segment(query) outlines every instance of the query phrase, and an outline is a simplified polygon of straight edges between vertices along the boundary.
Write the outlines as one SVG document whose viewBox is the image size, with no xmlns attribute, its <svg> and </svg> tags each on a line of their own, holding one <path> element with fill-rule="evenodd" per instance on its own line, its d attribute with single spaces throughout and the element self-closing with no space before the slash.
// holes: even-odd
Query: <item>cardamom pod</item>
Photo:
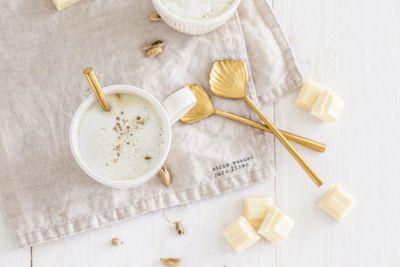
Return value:
<svg viewBox="0 0 400 267">
<path fill-rule="evenodd" d="M 182 261 L 178 258 L 161 258 L 160 260 L 164 266 L 179 266 L 181 262 Z"/>
<path fill-rule="evenodd" d="M 160 15 L 155 11 L 151 12 L 148 16 L 148 19 L 152 22 L 160 22 L 162 19 Z"/>
<path fill-rule="evenodd" d="M 118 238 L 113 238 L 111 242 L 113 244 L 111 245 L 118 246 L 119 246 L 123 244 L 123 241 Z"/>
<path fill-rule="evenodd" d="M 176 230 L 179 235 L 183 235 L 185 234 L 185 230 L 182 223 L 180 222 L 176 222 Z"/>
<path fill-rule="evenodd" d="M 167 187 L 169 186 L 171 181 L 171 177 L 169 172 L 167 168 L 164 165 L 160 170 L 158 174 L 161 182 Z"/>
<path fill-rule="evenodd" d="M 152 58 L 157 56 L 163 52 L 163 51 L 162 47 L 153 47 L 149 49 L 146 52 L 146 57 Z"/>
</svg>

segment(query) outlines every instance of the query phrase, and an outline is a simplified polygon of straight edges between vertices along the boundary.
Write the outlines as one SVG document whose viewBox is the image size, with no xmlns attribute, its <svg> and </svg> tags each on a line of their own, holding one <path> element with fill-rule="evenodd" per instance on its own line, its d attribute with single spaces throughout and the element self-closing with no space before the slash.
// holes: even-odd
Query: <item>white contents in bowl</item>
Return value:
<svg viewBox="0 0 400 267">
<path fill-rule="evenodd" d="M 110 112 L 103 112 L 97 102 L 92 103 L 85 111 L 80 120 L 77 135 L 80 153 L 82 160 L 88 169 L 100 176 L 108 179 L 121 180 L 132 179 L 142 175 L 151 170 L 160 162 L 160 155 L 164 154 L 166 150 L 164 128 L 161 118 L 152 104 L 145 99 L 135 95 L 125 94 L 115 94 L 107 96 L 112 108 Z"/>
<path fill-rule="evenodd" d="M 199 20 L 208 19 L 216 17 L 226 11 L 232 4 L 235 0 L 159 0 L 162 5 L 172 13 L 182 18 L 186 19 Z"/>
</svg>

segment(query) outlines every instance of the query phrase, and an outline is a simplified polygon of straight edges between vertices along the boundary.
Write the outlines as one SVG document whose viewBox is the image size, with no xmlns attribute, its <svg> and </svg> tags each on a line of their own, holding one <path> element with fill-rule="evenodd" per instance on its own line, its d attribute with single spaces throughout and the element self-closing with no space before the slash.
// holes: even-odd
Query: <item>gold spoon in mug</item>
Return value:
<svg viewBox="0 0 400 267">
<path fill-rule="evenodd" d="M 233 99 L 243 99 L 257 114 L 287 150 L 296 160 L 314 182 L 317 186 L 321 186 L 324 182 L 323 180 L 316 172 L 302 157 L 298 151 L 290 144 L 286 138 L 252 100 L 249 96 L 247 91 L 248 77 L 247 69 L 243 61 L 237 60 L 221 60 L 214 62 L 210 74 L 210 88 L 213 93 L 218 96 Z"/>
<path fill-rule="evenodd" d="M 191 84 L 186 87 L 189 87 L 196 97 L 197 101 L 195 106 L 187 113 L 181 118 L 181 122 L 189 124 L 197 122 L 206 118 L 212 115 L 218 115 L 259 129 L 267 132 L 272 133 L 272 132 L 269 128 L 262 124 L 240 116 L 230 113 L 216 109 L 213 105 L 209 97 L 204 89 L 200 85 L 196 84 Z M 319 152 L 324 152 L 327 147 L 323 144 L 315 141 L 292 133 L 280 130 L 287 139 Z"/>
<path fill-rule="evenodd" d="M 84 69 L 84 74 L 89 83 L 89 84 L 97 99 L 103 111 L 107 112 L 111 110 L 110 104 L 109 103 L 106 98 L 101 86 L 94 72 L 92 67 L 88 67 Z"/>
</svg>

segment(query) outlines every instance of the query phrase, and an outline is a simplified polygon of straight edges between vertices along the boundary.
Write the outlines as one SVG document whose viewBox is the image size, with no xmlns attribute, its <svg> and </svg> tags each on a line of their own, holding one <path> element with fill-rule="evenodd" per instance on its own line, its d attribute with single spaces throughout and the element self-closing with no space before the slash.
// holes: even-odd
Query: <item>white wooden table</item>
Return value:
<svg viewBox="0 0 400 267">
<path fill-rule="evenodd" d="M 169 217 L 182 217 L 188 233 L 183 236 L 177 236 L 172 226 L 165 222 L 162 212 L 157 212 L 123 223 L 33 248 L 18 249 L 3 218 L 0 219 L 0 267 L 93 266 L 160 266 L 159 257 L 180 257 L 183 262 L 182 266 L 232 267 L 283 266 L 325 267 L 368 266 L 400 266 L 400 168 L 398 152 L 400 148 L 400 73 L 400 2 L 396 0 L 338 0 L 334 1 L 318 0 L 271 0 L 271 4 L 286 33 L 300 64 L 309 71 L 311 78 L 326 84 L 337 92 L 345 101 L 345 110 L 341 120 L 334 125 L 324 125 L 294 106 L 295 94 L 265 109 L 272 116 L 279 127 L 326 142 L 328 146 L 327 153 L 320 154 L 299 148 L 312 165 L 326 178 L 327 184 L 320 189 L 314 186 L 279 143 L 275 143 L 276 178 L 266 183 L 240 191 L 167 211 Z M 274 197 L 276 204 L 297 222 L 290 239 L 277 245 L 272 245 L 266 241 L 260 242 L 243 254 L 235 254 L 221 236 L 222 228 L 241 214 L 241 197 L 251 195 L 268 195 Z M 341 225 L 336 223 L 317 207 L 317 202 L 330 185 L 339 183 L 358 200 L 357 206 Z M 124 240 L 125 244 L 119 247 L 110 247 L 110 241 L 114 236 Z"/>
</svg>

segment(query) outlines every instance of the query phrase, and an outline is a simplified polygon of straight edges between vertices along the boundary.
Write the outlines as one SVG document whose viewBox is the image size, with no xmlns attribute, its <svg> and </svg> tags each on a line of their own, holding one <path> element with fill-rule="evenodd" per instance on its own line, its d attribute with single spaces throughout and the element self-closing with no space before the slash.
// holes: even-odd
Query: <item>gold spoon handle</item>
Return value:
<svg viewBox="0 0 400 267">
<path fill-rule="evenodd" d="M 249 97 L 247 94 L 244 99 L 246 102 L 258 115 L 271 130 L 276 137 L 296 160 L 309 176 L 314 182 L 317 186 L 321 186 L 324 182 L 322 178 L 318 175 L 314 169 L 310 166 L 308 164 L 291 144 L 287 140 L 284 135 L 280 132 L 268 118 L 257 106 Z"/>
<path fill-rule="evenodd" d="M 324 152 L 326 149 L 326 145 L 316 141 L 288 132 L 282 130 L 278 130 L 290 141 L 292 141 L 319 152 Z M 243 117 L 234 114 L 219 110 L 214 110 L 214 114 L 245 124 L 259 129 L 267 132 L 272 133 L 272 131 L 266 126 L 262 124 Z"/>
<path fill-rule="evenodd" d="M 84 69 L 84 74 L 89 83 L 90 86 L 99 102 L 100 105 L 103 110 L 103 111 L 107 112 L 111 109 L 110 105 L 107 100 L 100 84 L 91 66 Z"/>
</svg>

